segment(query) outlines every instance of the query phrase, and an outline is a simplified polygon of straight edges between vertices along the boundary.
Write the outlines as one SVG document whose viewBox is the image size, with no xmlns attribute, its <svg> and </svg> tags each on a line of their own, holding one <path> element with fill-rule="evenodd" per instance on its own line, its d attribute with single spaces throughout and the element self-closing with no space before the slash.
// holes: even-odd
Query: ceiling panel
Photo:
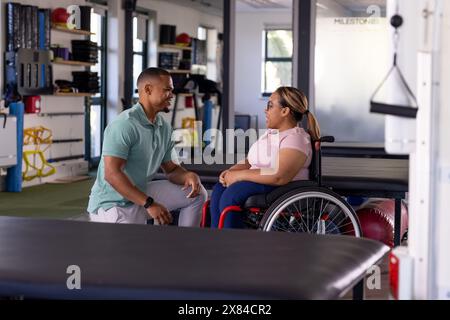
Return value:
<svg viewBox="0 0 450 320">
<path fill-rule="evenodd" d="M 165 2 L 169 2 L 175 4 L 193 9 L 209 14 L 219 16 L 223 16 L 223 0 L 164 0 Z M 143 1 L 149 1 L 145 0 Z"/>
<path fill-rule="evenodd" d="M 236 0 L 236 11 L 241 12 L 252 12 L 271 11 L 275 11 L 292 10 L 292 0 Z"/>
<path fill-rule="evenodd" d="M 332 0 L 349 10 L 354 11 L 366 11 L 369 6 L 376 5 L 381 7 L 382 9 L 386 7 L 386 1 L 388 0 Z"/>
</svg>

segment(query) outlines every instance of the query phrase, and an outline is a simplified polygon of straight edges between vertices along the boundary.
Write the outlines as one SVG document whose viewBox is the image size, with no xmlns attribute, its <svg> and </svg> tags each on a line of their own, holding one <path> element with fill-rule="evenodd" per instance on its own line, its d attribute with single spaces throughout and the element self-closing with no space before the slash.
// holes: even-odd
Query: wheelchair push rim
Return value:
<svg viewBox="0 0 450 320">
<path fill-rule="evenodd" d="M 287 194 L 276 201 L 266 212 L 259 227 L 264 231 L 298 232 L 316 234 L 327 234 L 348 235 L 357 237 L 361 237 L 361 228 L 357 217 L 352 207 L 347 203 L 338 195 L 328 189 L 324 190 L 296 190 Z"/>
</svg>

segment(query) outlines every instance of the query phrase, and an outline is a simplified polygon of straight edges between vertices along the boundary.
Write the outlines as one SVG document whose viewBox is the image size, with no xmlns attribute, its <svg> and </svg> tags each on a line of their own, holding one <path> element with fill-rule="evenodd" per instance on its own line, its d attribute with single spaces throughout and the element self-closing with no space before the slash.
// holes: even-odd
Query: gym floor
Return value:
<svg viewBox="0 0 450 320">
<path fill-rule="evenodd" d="M 58 219 L 88 220 L 86 209 L 90 190 L 95 180 L 93 177 L 87 180 L 69 183 L 63 185 L 59 184 L 46 184 L 33 187 L 24 188 L 21 193 L 0 193 L 0 216 L 7 216 Z M 385 300 L 389 298 L 388 256 L 385 256 L 380 266 L 381 270 L 381 290 L 371 290 L 365 289 L 366 299 L 376 300 L 380 299 Z M 352 299 L 351 291 L 342 299 Z"/>
<path fill-rule="evenodd" d="M 45 184 L 37 186 L 24 188 L 21 193 L 14 193 L 0 192 L 0 215 L 5 216 L 30 217 L 37 218 L 64 219 L 77 219 L 87 215 L 85 214 L 90 190 L 95 180 L 93 178 L 86 180 L 77 182 L 62 184 Z"/>
</svg>

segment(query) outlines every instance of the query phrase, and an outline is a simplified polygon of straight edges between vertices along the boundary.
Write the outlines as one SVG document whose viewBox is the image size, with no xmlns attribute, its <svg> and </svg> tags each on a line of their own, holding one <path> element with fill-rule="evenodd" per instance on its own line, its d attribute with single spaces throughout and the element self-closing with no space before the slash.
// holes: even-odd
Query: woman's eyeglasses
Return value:
<svg viewBox="0 0 450 320">
<path fill-rule="evenodd" d="M 268 102 L 265 108 L 265 111 L 269 111 L 272 107 L 273 109 L 273 105 L 271 101 L 268 101 Z"/>
</svg>

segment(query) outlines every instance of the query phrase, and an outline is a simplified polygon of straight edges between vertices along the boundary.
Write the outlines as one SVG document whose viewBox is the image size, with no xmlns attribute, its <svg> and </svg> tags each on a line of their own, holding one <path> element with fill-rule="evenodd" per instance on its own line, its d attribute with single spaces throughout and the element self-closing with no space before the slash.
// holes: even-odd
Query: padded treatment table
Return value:
<svg viewBox="0 0 450 320">
<path fill-rule="evenodd" d="M 8 297 L 81 299 L 289 299 L 337 299 L 361 282 L 370 267 L 379 262 L 389 250 L 387 246 L 371 240 L 340 236 L 326 236 L 272 232 L 268 233 L 251 230 L 225 230 L 134 225 L 122 225 L 75 221 L 0 217 L 0 296 Z M 68 290 L 66 283 L 71 274 L 66 272 L 70 265 L 79 265 L 81 272 L 81 289 Z"/>
</svg>

